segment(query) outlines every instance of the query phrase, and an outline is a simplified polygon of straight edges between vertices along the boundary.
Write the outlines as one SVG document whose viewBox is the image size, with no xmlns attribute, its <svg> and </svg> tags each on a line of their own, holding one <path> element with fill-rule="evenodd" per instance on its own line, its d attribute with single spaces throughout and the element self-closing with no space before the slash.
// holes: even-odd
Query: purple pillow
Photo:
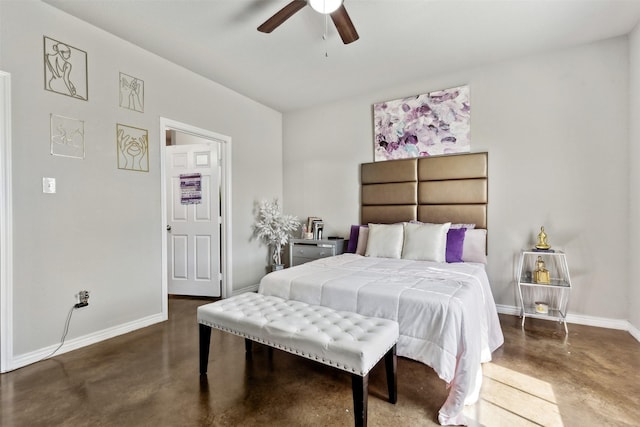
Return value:
<svg viewBox="0 0 640 427">
<path fill-rule="evenodd" d="M 466 228 L 460 228 L 458 229 L 449 229 L 447 234 L 446 253 L 446 262 L 450 263 L 463 262 L 462 258 L 464 239 L 466 231 Z"/>
<path fill-rule="evenodd" d="M 351 228 L 346 252 L 349 253 L 355 253 L 356 251 L 358 241 L 360 225 L 352 225 Z"/>
</svg>

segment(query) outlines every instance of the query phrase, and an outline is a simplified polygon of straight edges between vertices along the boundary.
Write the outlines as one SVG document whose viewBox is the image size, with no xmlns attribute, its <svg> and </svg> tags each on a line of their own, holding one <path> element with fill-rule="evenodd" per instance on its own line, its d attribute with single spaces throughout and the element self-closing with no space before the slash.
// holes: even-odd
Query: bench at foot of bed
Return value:
<svg viewBox="0 0 640 427">
<path fill-rule="evenodd" d="M 198 307 L 197 314 L 200 337 L 200 374 L 205 375 L 207 371 L 210 344 L 211 328 L 219 329 L 245 338 L 246 350 L 250 356 L 252 342 L 254 341 L 304 357 L 351 373 L 354 405 L 355 426 L 367 426 L 368 373 L 384 356 L 390 402 L 395 404 L 397 399 L 396 368 L 397 364 L 395 348 L 399 334 L 398 322 L 363 316 L 356 313 L 338 311 L 325 307 L 253 293 L 246 293 Z"/>
</svg>

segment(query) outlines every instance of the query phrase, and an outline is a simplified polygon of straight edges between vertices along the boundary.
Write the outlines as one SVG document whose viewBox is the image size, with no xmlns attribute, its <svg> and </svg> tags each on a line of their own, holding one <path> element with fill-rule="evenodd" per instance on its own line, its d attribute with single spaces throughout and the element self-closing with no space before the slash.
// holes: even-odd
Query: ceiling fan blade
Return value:
<svg viewBox="0 0 640 427">
<path fill-rule="evenodd" d="M 344 44 L 348 44 L 353 42 L 359 39 L 359 36 L 343 4 L 338 9 L 330 14 L 333 21 L 339 34 L 343 40 Z"/>
<path fill-rule="evenodd" d="M 283 23 L 289 18 L 301 9 L 306 6 L 307 3 L 306 0 L 293 0 L 288 4 L 258 27 L 258 31 L 265 33 L 269 33 L 271 32 Z"/>
</svg>

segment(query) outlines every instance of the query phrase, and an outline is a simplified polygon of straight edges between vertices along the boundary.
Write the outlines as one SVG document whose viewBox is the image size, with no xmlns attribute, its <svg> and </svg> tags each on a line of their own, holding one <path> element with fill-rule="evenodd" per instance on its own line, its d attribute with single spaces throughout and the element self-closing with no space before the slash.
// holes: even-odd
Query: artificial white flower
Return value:
<svg viewBox="0 0 640 427">
<path fill-rule="evenodd" d="M 269 245 L 273 245 L 273 253 L 272 257 L 275 264 L 282 264 L 281 255 L 283 246 L 287 244 L 291 232 L 297 229 L 300 223 L 297 217 L 291 215 L 287 215 L 281 212 L 277 198 L 272 202 L 263 200 L 259 204 L 257 215 L 257 221 L 254 227 L 254 234 L 264 242 Z"/>
</svg>

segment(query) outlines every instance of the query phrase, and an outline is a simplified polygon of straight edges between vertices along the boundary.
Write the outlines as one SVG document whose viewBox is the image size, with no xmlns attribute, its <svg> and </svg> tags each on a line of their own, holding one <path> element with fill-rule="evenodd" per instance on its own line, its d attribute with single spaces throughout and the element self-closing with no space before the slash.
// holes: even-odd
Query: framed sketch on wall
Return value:
<svg viewBox="0 0 640 427">
<path fill-rule="evenodd" d="M 470 152 L 470 113 L 469 86 L 466 85 L 400 99 L 374 104 L 374 124 L 375 140 L 374 147 L 375 161 L 418 157 L 465 152 Z"/>
<path fill-rule="evenodd" d="M 50 116 L 50 140 L 51 154 L 57 156 L 69 157 L 74 158 L 84 159 L 85 155 L 84 136 L 84 121 L 52 114 Z"/>
<path fill-rule="evenodd" d="M 87 53 L 70 45 L 45 36 L 43 37 L 44 49 L 44 88 L 46 90 L 69 96 L 77 99 L 88 100 L 87 65 Z"/>
<path fill-rule="evenodd" d="M 119 76 L 119 107 L 141 112 L 144 112 L 144 81 L 135 77 L 120 72 Z"/>
<path fill-rule="evenodd" d="M 117 123 L 117 145 L 118 167 L 120 169 L 145 172 L 149 172 L 148 145 L 148 130 L 125 125 Z"/>
</svg>

